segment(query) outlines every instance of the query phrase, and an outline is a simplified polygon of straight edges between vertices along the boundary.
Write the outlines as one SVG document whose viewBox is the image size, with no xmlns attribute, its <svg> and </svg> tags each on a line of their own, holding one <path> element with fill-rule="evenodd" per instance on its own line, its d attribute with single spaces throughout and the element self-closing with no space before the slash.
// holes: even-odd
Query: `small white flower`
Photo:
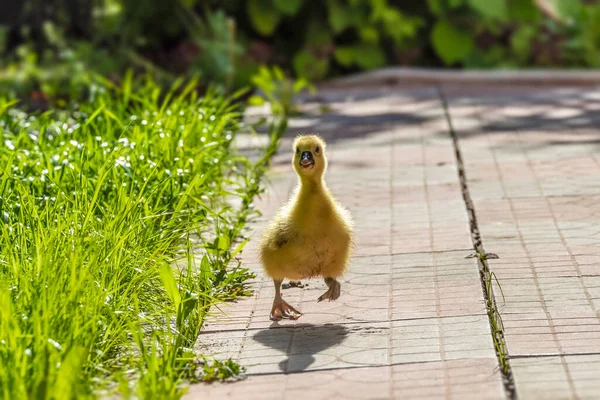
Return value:
<svg viewBox="0 0 600 400">
<path fill-rule="evenodd" d="M 56 341 L 50 338 L 48 338 L 48 342 L 54 347 L 58 350 L 61 351 L 62 351 L 62 346 Z"/>
<path fill-rule="evenodd" d="M 120 166 L 129 168 L 131 165 L 127 160 L 125 157 L 121 156 L 116 160 L 115 161 L 116 166 Z"/>
</svg>

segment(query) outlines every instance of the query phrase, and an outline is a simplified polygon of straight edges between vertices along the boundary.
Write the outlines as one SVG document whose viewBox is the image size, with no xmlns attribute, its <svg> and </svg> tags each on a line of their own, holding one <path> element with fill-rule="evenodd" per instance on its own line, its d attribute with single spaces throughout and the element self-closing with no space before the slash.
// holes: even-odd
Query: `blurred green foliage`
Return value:
<svg viewBox="0 0 600 400">
<path fill-rule="evenodd" d="M 598 67 L 600 63 L 591 56 L 590 51 L 594 52 L 600 42 L 600 30 L 595 19 L 600 12 L 600 4 L 594 0 L 427 0 L 428 6 L 435 18 L 431 34 L 431 43 L 436 53 L 446 66 L 455 64 L 468 68 L 562 67 L 571 68 Z"/>
<path fill-rule="evenodd" d="M 128 68 L 151 72 L 159 82 L 170 82 L 177 76 L 200 76 L 201 82 L 217 84 L 232 90 L 250 83 L 262 64 L 278 64 L 288 73 L 312 81 L 352 72 L 392 65 L 464 68 L 569 67 L 591 68 L 600 66 L 600 5 L 598 0 L 385 0 L 170 0 L 7 0 L 0 5 L 0 90 L 31 94 L 33 101 L 50 97 L 58 101 L 79 92 L 92 72 L 115 78 Z"/>
</svg>

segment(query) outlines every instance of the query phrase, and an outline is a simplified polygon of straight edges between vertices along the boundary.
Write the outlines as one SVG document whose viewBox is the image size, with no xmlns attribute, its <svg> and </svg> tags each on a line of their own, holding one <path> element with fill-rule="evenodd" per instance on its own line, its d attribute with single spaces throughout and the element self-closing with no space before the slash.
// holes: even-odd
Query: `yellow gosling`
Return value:
<svg viewBox="0 0 600 400">
<path fill-rule="evenodd" d="M 293 145 L 294 156 L 292 164 L 299 178 L 299 183 L 294 193 L 286 205 L 282 207 L 263 233 L 260 244 L 260 256 L 266 273 L 273 278 L 276 292 L 270 318 L 276 321 L 282 318 L 297 319 L 302 314 L 282 299 L 281 286 L 285 278 L 296 280 L 319 276 L 323 277 L 329 289 L 317 300 L 336 300 L 340 295 L 341 284 L 336 280 L 344 273 L 351 253 L 353 230 L 353 223 L 350 213 L 336 202 L 326 185 L 323 178 L 327 165 L 325 143 L 322 138 L 316 135 L 303 135 L 296 138 Z"/>
</svg>

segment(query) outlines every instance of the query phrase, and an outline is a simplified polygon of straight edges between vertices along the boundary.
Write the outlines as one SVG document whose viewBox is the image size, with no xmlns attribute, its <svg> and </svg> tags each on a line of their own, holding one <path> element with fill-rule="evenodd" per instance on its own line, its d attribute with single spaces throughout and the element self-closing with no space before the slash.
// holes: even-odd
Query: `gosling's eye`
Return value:
<svg viewBox="0 0 600 400">
<path fill-rule="evenodd" d="M 317 154 L 320 153 L 320 148 L 318 145 L 315 150 L 315 151 Z"/>
<path fill-rule="evenodd" d="M 298 152 L 299 154 L 300 150 L 297 146 L 296 151 L 297 154 Z"/>
</svg>

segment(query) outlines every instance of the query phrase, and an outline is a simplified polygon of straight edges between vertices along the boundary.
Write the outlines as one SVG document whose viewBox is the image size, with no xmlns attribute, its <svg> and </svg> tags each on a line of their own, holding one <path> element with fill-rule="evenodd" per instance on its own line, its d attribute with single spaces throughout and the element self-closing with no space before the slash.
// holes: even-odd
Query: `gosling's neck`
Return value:
<svg viewBox="0 0 600 400">
<path fill-rule="evenodd" d="M 322 175 L 315 176 L 299 176 L 299 191 L 301 196 L 326 192 L 327 191 L 327 187 Z"/>
<path fill-rule="evenodd" d="M 299 184 L 293 204 L 293 212 L 298 229 L 311 229 L 315 226 L 315 222 L 314 218 L 322 219 L 329 214 L 325 211 L 330 209 L 332 204 L 331 200 L 331 196 L 327 187 L 322 177 L 318 178 L 301 176 L 299 180 Z"/>
</svg>

